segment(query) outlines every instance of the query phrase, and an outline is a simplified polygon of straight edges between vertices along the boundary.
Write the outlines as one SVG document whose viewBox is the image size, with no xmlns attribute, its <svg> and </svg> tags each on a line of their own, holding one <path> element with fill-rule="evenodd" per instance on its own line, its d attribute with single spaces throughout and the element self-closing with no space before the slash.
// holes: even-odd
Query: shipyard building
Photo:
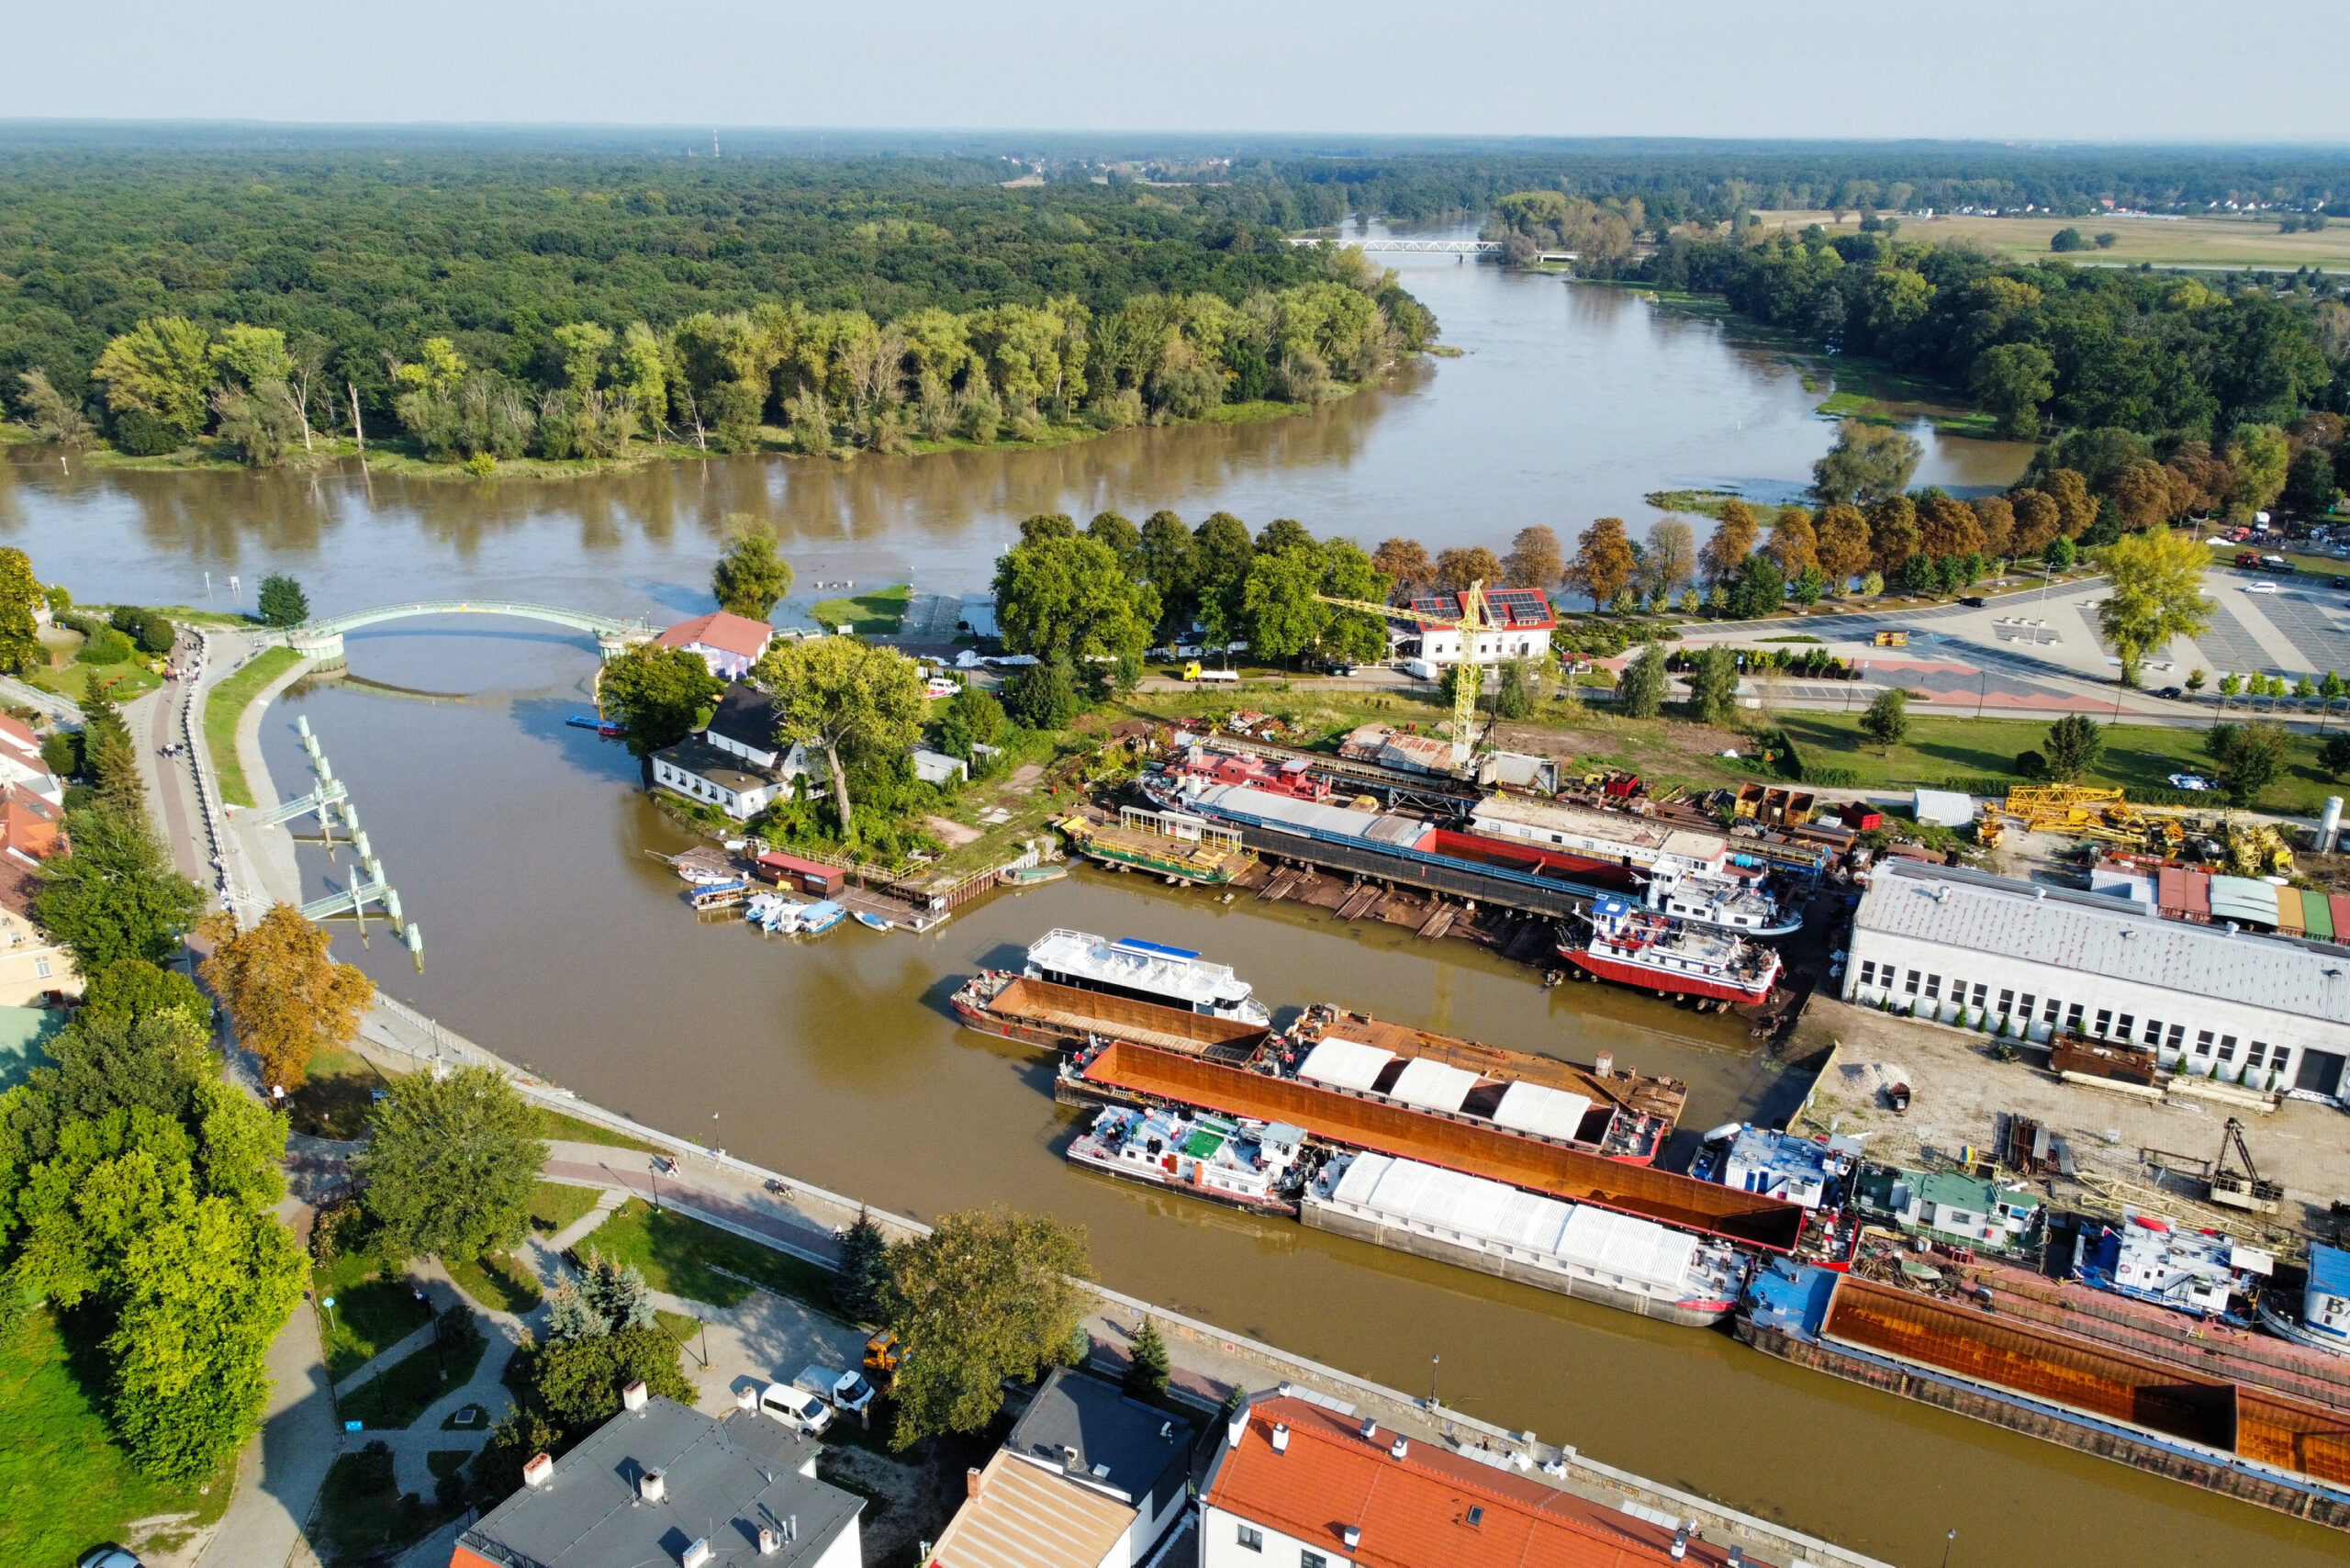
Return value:
<svg viewBox="0 0 2350 1568">
<path fill-rule="evenodd" d="M 2045 1041 L 2057 1033 L 2139 1045 L 2157 1052 L 2160 1068 L 2264 1089 L 2340 1096 L 2350 1049 L 2350 953 L 2332 944 L 2165 917 L 2141 902 L 2098 893 L 2045 887 L 1965 869 L 1894 861 L 1879 867 L 1856 914 L 1841 993 L 1845 1001 L 1993 1030 Z"/>
</svg>

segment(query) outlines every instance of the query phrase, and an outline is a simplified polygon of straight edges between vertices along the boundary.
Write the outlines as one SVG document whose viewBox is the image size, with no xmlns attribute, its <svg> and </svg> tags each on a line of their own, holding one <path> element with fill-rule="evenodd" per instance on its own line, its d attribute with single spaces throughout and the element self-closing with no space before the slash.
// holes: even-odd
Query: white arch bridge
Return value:
<svg viewBox="0 0 2350 1568">
<path fill-rule="evenodd" d="M 451 600 L 410 601 L 308 622 L 281 633 L 286 645 L 325 665 L 340 664 L 344 658 L 343 633 L 390 621 L 461 614 L 481 614 L 537 621 L 595 634 L 600 653 L 607 658 L 627 646 L 654 638 L 658 630 L 642 619 L 623 619 L 565 608 L 506 600 Z"/>
</svg>

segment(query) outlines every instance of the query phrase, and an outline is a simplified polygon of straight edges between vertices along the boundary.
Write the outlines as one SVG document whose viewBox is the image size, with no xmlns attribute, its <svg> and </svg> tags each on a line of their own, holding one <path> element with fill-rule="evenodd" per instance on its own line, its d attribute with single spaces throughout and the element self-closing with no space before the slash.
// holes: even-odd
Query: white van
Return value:
<svg viewBox="0 0 2350 1568">
<path fill-rule="evenodd" d="M 817 1364 L 811 1364 L 800 1371 L 793 1381 L 796 1387 L 817 1395 L 838 1409 L 854 1413 L 862 1412 L 875 1398 L 875 1391 L 870 1383 L 856 1371 L 845 1372 Z"/>
<path fill-rule="evenodd" d="M 790 1428 L 811 1436 L 819 1436 L 828 1428 L 834 1417 L 834 1411 L 825 1400 L 803 1389 L 791 1384 L 774 1383 L 763 1386 L 759 1400 L 760 1411 Z"/>
</svg>

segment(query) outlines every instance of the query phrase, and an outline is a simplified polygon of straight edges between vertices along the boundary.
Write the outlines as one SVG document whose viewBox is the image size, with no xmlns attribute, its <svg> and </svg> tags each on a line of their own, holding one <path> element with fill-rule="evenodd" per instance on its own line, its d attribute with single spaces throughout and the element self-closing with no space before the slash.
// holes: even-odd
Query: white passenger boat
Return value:
<svg viewBox="0 0 2350 1568">
<path fill-rule="evenodd" d="M 1253 997 L 1249 984 L 1237 979 L 1229 967 L 1204 961 L 1198 952 L 1133 938 L 1110 939 L 1073 930 L 1054 929 L 1028 947 L 1025 974 L 1032 979 L 1187 1010 L 1262 1027 L 1271 1026 L 1270 1010 Z"/>
</svg>

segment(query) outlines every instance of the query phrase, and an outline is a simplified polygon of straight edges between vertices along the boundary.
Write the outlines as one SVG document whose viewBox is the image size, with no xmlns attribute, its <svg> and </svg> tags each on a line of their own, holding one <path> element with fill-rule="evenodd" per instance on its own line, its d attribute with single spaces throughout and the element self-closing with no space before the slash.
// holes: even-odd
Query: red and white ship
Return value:
<svg viewBox="0 0 2350 1568">
<path fill-rule="evenodd" d="M 1583 946 L 1561 945 L 1560 955 L 1595 977 L 1665 994 L 1688 995 L 1732 1002 L 1757 1003 L 1766 1000 L 1780 972 L 1782 961 L 1775 951 L 1723 931 L 1687 924 L 1617 897 L 1595 900 L 1590 914 L 1592 935 Z"/>
</svg>

